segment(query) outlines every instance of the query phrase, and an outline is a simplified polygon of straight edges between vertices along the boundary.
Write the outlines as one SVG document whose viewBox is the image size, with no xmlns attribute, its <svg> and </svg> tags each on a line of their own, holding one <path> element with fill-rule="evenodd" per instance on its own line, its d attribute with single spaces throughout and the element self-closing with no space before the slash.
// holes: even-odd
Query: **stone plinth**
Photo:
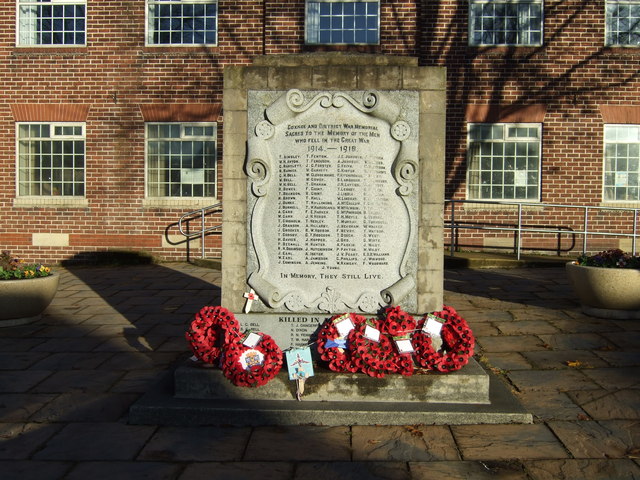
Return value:
<svg viewBox="0 0 640 480">
<path fill-rule="evenodd" d="M 388 375 L 383 378 L 372 378 L 362 374 L 340 373 L 320 370 L 305 383 L 304 401 L 361 402 L 368 403 L 391 402 L 406 402 L 468 404 L 489 404 L 489 377 L 473 358 L 470 363 L 458 371 L 447 374 L 432 373 L 418 374 L 408 377 L 397 375 Z M 289 380 L 285 371 L 281 371 L 276 377 L 264 386 L 256 388 L 238 388 L 226 379 L 218 369 L 206 368 L 190 363 L 175 370 L 175 396 L 180 398 L 230 400 L 295 400 L 295 382 Z"/>
</svg>

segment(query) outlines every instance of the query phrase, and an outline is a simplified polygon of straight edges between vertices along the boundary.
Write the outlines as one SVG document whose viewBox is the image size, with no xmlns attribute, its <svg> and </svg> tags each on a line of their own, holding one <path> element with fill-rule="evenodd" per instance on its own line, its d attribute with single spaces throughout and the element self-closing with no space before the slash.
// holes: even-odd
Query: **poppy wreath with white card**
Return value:
<svg viewBox="0 0 640 480">
<path fill-rule="evenodd" d="M 327 362 L 330 369 L 336 372 L 356 372 L 359 370 L 354 361 L 352 348 L 355 332 L 358 326 L 365 321 L 364 317 L 354 313 L 347 313 L 334 316 L 325 321 L 318 334 L 317 341 L 317 350 L 321 359 Z"/>
<path fill-rule="evenodd" d="M 226 308 L 219 306 L 205 306 L 197 313 L 192 321 L 188 330 L 185 335 L 190 347 L 196 358 L 205 363 L 210 364 L 215 364 L 221 356 L 224 345 L 230 343 L 232 340 L 240 335 L 240 327 L 238 322 L 234 315 Z"/>
<path fill-rule="evenodd" d="M 448 372 L 458 370 L 467 364 L 474 351 L 475 341 L 471 330 L 465 320 L 451 306 L 444 306 L 442 311 L 431 314 L 445 321 L 440 332 L 443 344 L 441 351 L 435 351 L 432 344 L 430 335 L 424 331 L 424 325 L 429 321 L 429 314 L 423 318 L 420 325 L 423 329 L 414 335 L 415 359 L 422 367 L 442 372 Z"/>
<path fill-rule="evenodd" d="M 353 362 L 358 369 L 369 376 L 374 377 L 381 378 L 390 373 L 395 373 L 397 370 L 397 356 L 392 342 L 388 335 L 383 332 L 383 322 L 377 319 L 367 319 L 367 320 L 356 326 L 352 339 L 353 341 L 352 350 Z"/>
<path fill-rule="evenodd" d="M 245 343 L 245 337 L 239 335 L 229 343 L 225 345 L 223 351 L 222 368 L 224 376 L 237 386 L 250 387 L 258 387 L 264 385 L 277 375 L 283 365 L 283 353 L 274 340 L 270 336 L 260 332 L 256 334 L 260 337 L 258 341 L 250 346 Z"/>
</svg>

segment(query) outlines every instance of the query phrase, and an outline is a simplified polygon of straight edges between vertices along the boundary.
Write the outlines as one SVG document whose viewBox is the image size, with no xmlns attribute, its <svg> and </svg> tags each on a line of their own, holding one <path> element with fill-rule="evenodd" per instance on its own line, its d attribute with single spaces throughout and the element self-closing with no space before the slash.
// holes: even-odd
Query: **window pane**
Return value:
<svg viewBox="0 0 640 480">
<path fill-rule="evenodd" d="M 482 0 L 469 0 L 469 41 L 471 45 L 538 45 L 542 44 L 543 12 L 542 0 L 493 0 L 489 2 Z"/>
<path fill-rule="evenodd" d="M 77 187 L 84 182 L 84 127 L 77 125 L 23 124 L 18 126 L 18 195 L 84 195 L 84 188 Z"/>
<path fill-rule="evenodd" d="M 174 45 L 217 44 L 217 0 L 211 0 L 205 3 L 200 1 L 160 0 L 148 0 L 148 43 L 159 45 Z"/>
<path fill-rule="evenodd" d="M 147 172 L 147 195 L 152 197 L 178 196 L 176 197 L 216 196 L 217 166 L 216 155 L 216 131 L 215 124 L 182 124 L 178 123 L 154 124 L 148 123 L 147 128 L 147 145 L 146 150 Z"/>
<path fill-rule="evenodd" d="M 307 1 L 306 20 L 307 43 L 312 44 L 377 44 L 379 37 L 379 1 L 339 2 L 330 2 L 323 0 Z"/>
<path fill-rule="evenodd" d="M 605 42 L 608 45 L 617 45 L 640 46 L 640 1 L 632 0 L 607 0 L 606 7 L 605 29 L 606 27 Z"/>
<path fill-rule="evenodd" d="M 640 175 L 640 125 L 606 125 L 604 131 L 604 200 L 611 201 L 640 201 L 638 179 Z"/>
<path fill-rule="evenodd" d="M 34 0 L 22 0 L 18 12 L 18 45 L 85 45 L 85 34 L 86 0 L 79 0 L 63 4 L 58 4 L 59 0 L 51 0 L 47 6 L 40 1 Z"/>
<path fill-rule="evenodd" d="M 540 156 L 540 126 L 507 124 L 470 124 L 469 129 L 469 146 L 467 174 L 467 191 L 469 199 L 512 200 L 539 201 L 538 191 Z M 480 176 L 475 172 L 480 168 Z"/>
</svg>

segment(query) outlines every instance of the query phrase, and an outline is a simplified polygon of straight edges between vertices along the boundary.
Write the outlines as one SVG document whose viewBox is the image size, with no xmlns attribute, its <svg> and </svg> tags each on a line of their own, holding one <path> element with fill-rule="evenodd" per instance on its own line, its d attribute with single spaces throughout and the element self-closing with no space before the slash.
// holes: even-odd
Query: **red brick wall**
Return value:
<svg viewBox="0 0 640 480">
<path fill-rule="evenodd" d="M 640 105 L 638 69 L 640 49 L 604 48 L 604 0 L 545 0 L 545 45 L 531 48 L 483 48 L 467 46 L 467 1 L 382 1 L 381 45 L 369 47 L 304 47 L 304 1 L 219 1 L 219 45 L 212 48 L 144 47 L 144 1 L 88 1 L 88 46 L 84 48 L 15 48 L 15 2 L 0 2 L 0 73 L 3 83 L 0 110 L 0 210 L 0 248 L 8 248 L 27 259 L 57 261 L 85 251 L 124 248 L 147 251 L 166 259 L 185 259 L 185 246 L 161 247 L 163 232 L 177 233 L 173 225 L 188 208 L 144 208 L 144 124 L 139 105 L 154 103 L 221 103 L 223 66 L 250 62 L 254 55 L 332 50 L 360 51 L 419 57 L 420 64 L 446 66 L 448 71 L 447 152 L 446 197 L 465 199 L 466 127 L 466 104 L 547 105 L 543 129 L 542 202 L 598 205 L 601 200 L 602 168 L 602 119 L 598 105 Z M 10 105 L 21 103 L 61 103 L 89 104 L 87 120 L 86 189 L 88 208 L 15 207 L 15 127 Z M 547 208 L 545 215 L 530 217 L 529 222 L 581 229 L 581 216 Z M 31 247 L 31 232 L 61 232 L 70 234 L 70 247 Z M 490 211 L 459 214 L 460 220 L 489 223 L 512 223 L 514 215 Z M 597 228 L 610 229 L 623 223 L 620 217 L 595 218 Z M 209 255 L 219 254 L 219 236 L 208 237 Z M 468 245 L 483 243 L 480 233 L 464 232 Z M 221 160 L 223 117 L 218 118 L 219 156 Z M 555 239 L 547 239 L 544 244 L 555 244 Z"/>
</svg>

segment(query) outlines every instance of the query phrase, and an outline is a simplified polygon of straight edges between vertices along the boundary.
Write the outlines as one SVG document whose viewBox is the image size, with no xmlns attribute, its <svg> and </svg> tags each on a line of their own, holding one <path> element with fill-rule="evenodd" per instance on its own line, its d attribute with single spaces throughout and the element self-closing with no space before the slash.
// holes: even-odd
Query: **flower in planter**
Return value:
<svg viewBox="0 0 640 480">
<path fill-rule="evenodd" d="M 619 249 L 610 249 L 590 256 L 585 254 L 580 255 L 577 260 L 576 264 L 584 266 L 600 267 L 605 268 L 636 268 L 640 269 L 640 256 L 636 255 L 632 255 Z"/>
<path fill-rule="evenodd" d="M 39 264 L 26 264 L 21 260 L 11 256 L 9 251 L 4 250 L 0 255 L 0 280 L 6 280 L 25 279 L 41 277 L 46 277 L 52 274 L 51 269 L 45 265 Z"/>
</svg>

